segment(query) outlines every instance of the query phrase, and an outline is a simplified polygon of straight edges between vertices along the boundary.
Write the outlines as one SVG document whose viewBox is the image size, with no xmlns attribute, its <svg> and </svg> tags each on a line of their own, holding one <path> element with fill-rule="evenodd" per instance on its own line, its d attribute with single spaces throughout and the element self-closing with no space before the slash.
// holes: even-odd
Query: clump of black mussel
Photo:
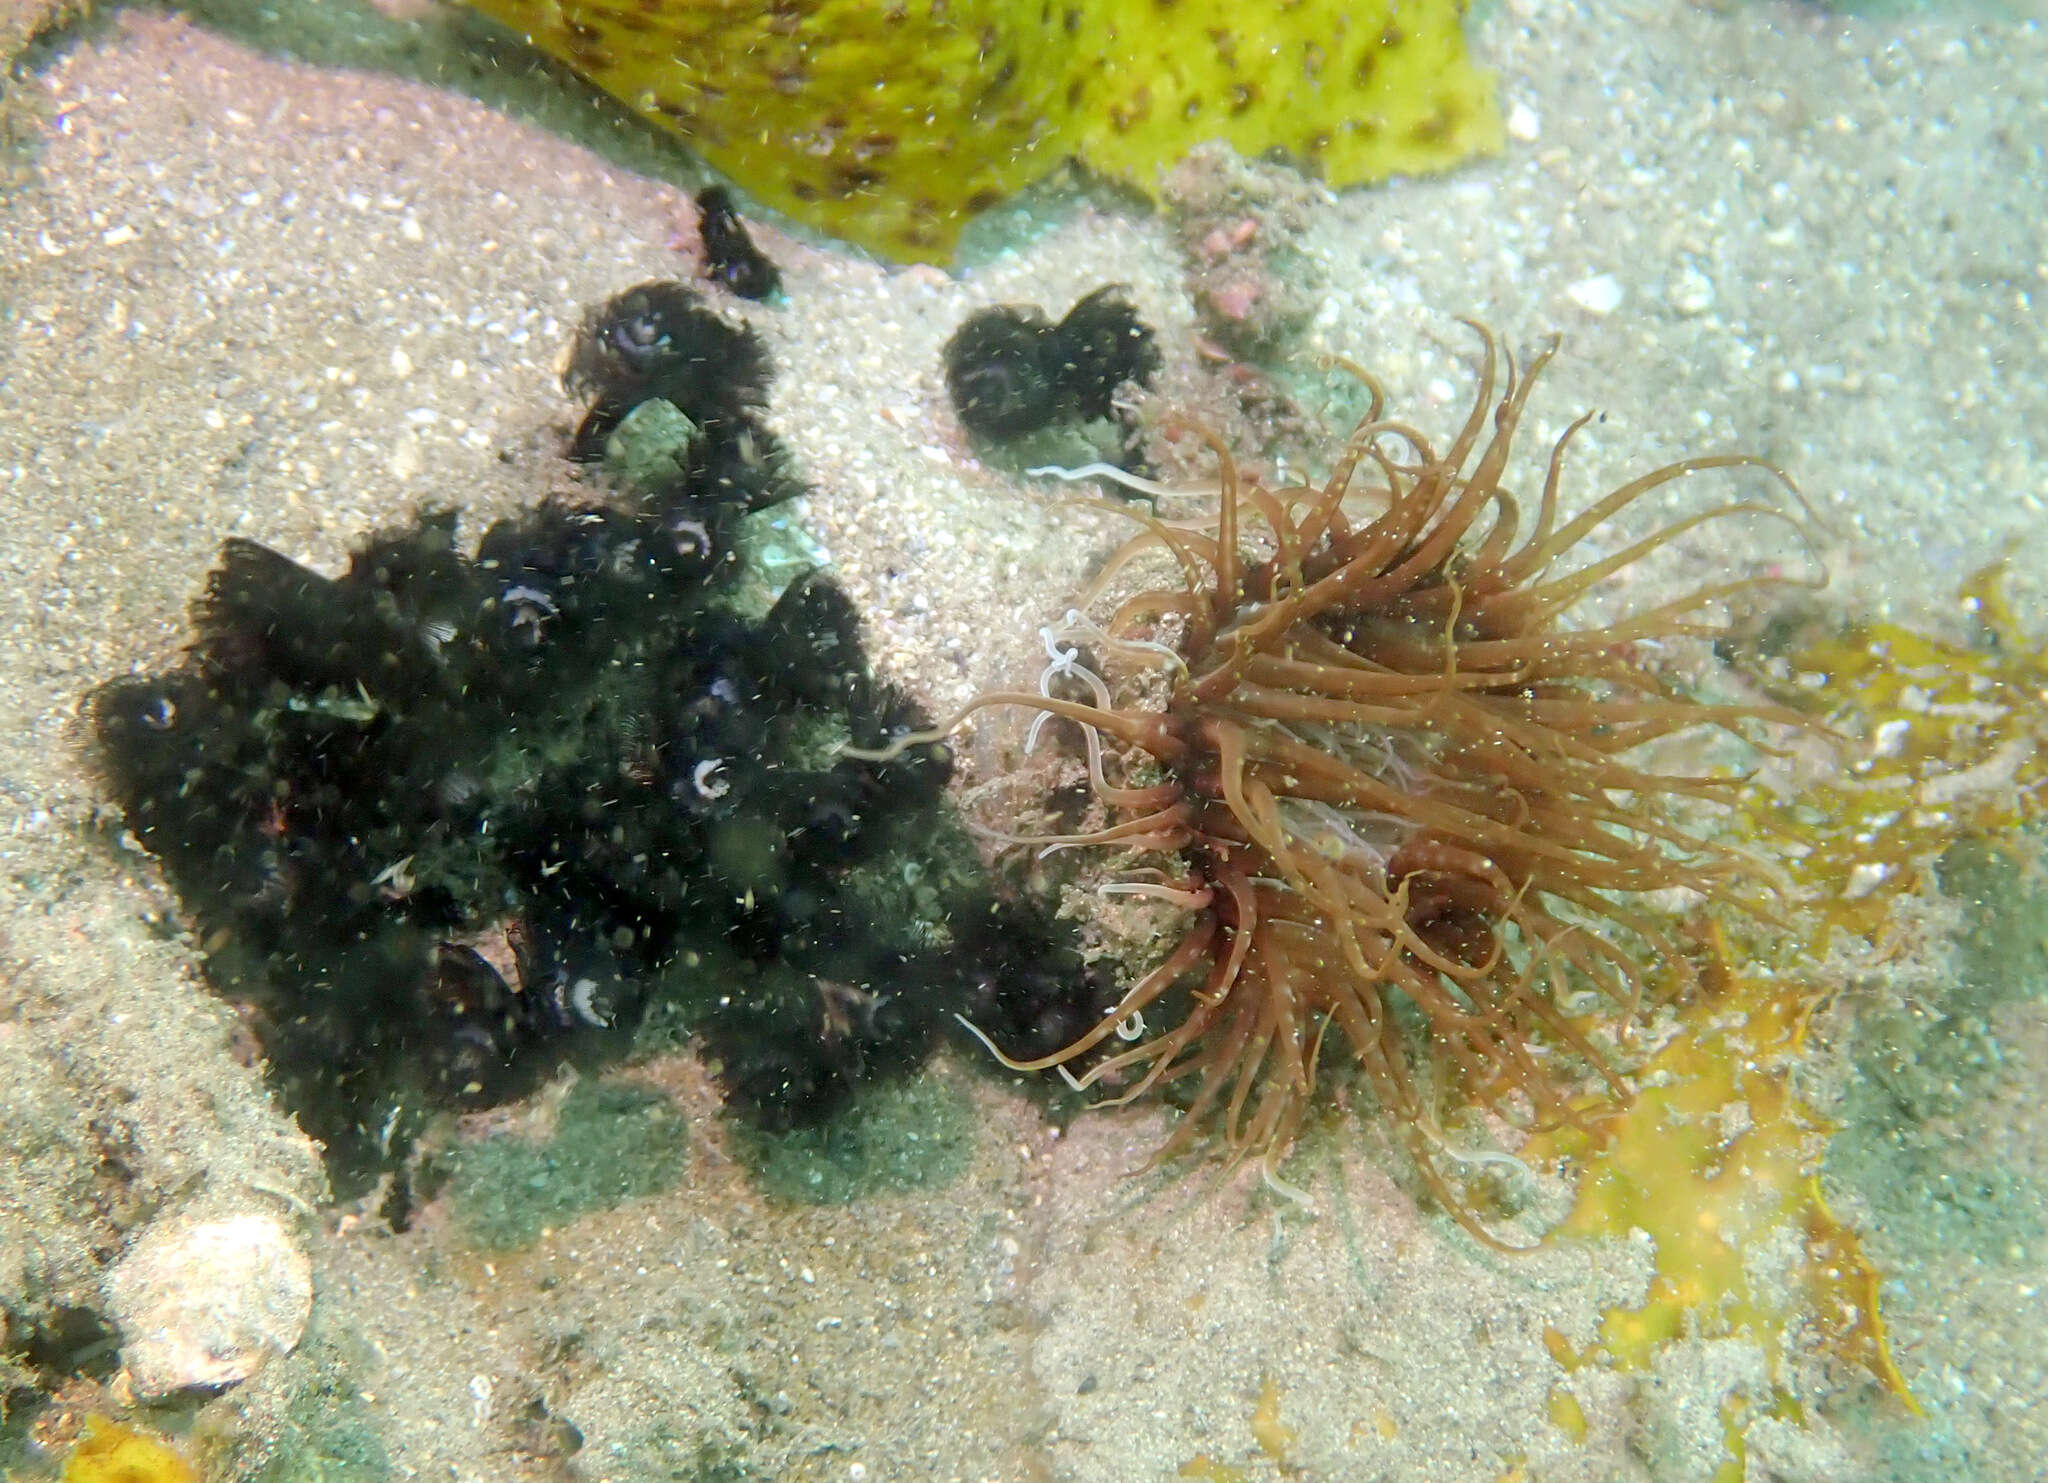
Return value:
<svg viewBox="0 0 2048 1483">
<path fill-rule="evenodd" d="M 1012 1048 L 1065 1044 L 1106 1005 L 1061 927 L 995 891 L 943 798 L 950 759 L 935 745 L 878 764 L 841 755 L 926 724 L 914 705 L 870 672 L 849 598 L 820 571 L 772 581 L 773 509 L 803 489 L 761 413 L 770 380 L 766 348 L 677 283 L 645 283 L 596 310 L 584 325 L 564 384 L 588 407 L 567 456 L 612 465 L 627 490 L 497 521 L 469 551 L 448 508 L 366 540 L 340 576 L 320 575 L 255 542 L 231 538 L 194 609 L 195 641 L 174 671 L 105 685 L 92 709 L 110 792 L 177 892 L 213 985 L 247 1016 L 280 1094 L 327 1151 L 341 1193 L 400 1165 L 426 1118 L 523 1095 L 568 1058 L 613 1059 L 654 1021 L 700 1035 L 737 1108 L 773 1126 L 825 1116 L 858 1078 L 914 1065 L 958 1010 Z"/>
</svg>

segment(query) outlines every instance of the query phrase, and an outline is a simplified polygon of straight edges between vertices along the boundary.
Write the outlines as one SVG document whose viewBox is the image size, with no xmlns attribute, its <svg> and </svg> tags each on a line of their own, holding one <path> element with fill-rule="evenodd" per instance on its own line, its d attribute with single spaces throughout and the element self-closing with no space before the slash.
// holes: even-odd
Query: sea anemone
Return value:
<svg viewBox="0 0 2048 1483">
<path fill-rule="evenodd" d="M 1187 1110 L 1156 1158 L 1174 1156 L 1213 1128 L 1234 1161 L 1256 1156 L 1280 1191 L 1277 1167 L 1314 1107 L 1324 1051 L 1342 1046 L 1402 1133 L 1426 1184 L 1469 1232 L 1500 1246 L 1443 1172 L 1440 1103 L 1452 1098 L 1537 1128 L 1582 1119 L 1629 1097 L 1612 1040 L 1652 991 L 1690 976 L 1673 899 L 1764 909 L 1769 867 L 1716 835 L 1742 779 L 1661 769 L 1644 751 L 1701 728 L 1739 734 L 1785 716 L 1767 707 L 1693 700 L 1658 669 L 1661 646 L 1723 632 L 1712 612 L 1782 576 L 1739 576 L 1624 615 L 1573 626 L 1573 608 L 1691 530 L 1739 514 L 1803 523 L 1771 503 L 1732 499 L 1596 556 L 1589 539 L 1650 492 L 1705 469 L 1759 468 L 1798 494 L 1777 469 L 1744 454 L 1688 458 L 1633 479 L 1567 519 L 1559 510 L 1563 468 L 1582 416 L 1552 446 L 1534 513 L 1502 483 L 1527 400 L 1556 344 L 1520 371 L 1481 325 L 1483 351 L 1471 413 L 1445 449 L 1388 413 L 1382 386 L 1355 366 L 1370 403 L 1325 481 L 1271 488 L 1243 477 L 1217 439 L 1218 486 L 1192 519 L 1114 507 L 1141 529 L 1111 556 L 1061 625 L 1050 627 L 1040 690 L 983 693 L 943 727 L 895 743 L 925 743 L 987 707 L 1024 707 L 1080 727 L 1098 827 L 1008 841 L 1049 850 L 1096 845 L 1141 856 L 1107 891 L 1162 899 L 1183 912 L 1177 941 L 1088 1031 L 1049 1054 L 1015 1059 L 982 1037 L 1013 1070 L 1061 1069 L 1076 1086 L 1114 1088 L 1116 1104 L 1177 1083 Z M 1140 667 L 1151 683 L 1114 686 L 1092 663 Z M 1163 555 L 1175 577 L 1152 586 L 1134 580 L 1134 567 Z M 1099 623 L 1086 614 L 1136 585 Z"/>
</svg>

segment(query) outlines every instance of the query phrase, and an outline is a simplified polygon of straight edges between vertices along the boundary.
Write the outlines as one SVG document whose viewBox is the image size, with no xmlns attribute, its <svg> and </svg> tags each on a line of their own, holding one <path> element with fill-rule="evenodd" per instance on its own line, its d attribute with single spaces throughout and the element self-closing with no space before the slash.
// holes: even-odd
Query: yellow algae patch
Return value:
<svg viewBox="0 0 2048 1483">
<path fill-rule="evenodd" d="M 1629 1371 L 1648 1370 L 1661 1346 L 1679 1337 L 1747 1336 L 1776 1364 L 1792 1327 L 1810 1322 L 1834 1353 L 1866 1367 L 1917 1413 L 1913 1400 L 1891 1358 L 1878 1305 L 1878 1279 L 1855 1234 L 1828 1210 L 1814 1173 L 1833 1127 L 1794 1092 L 1790 1073 L 1803 1054 L 1806 1020 L 1820 996 L 1808 981 L 1759 969 L 1737 973 L 1718 930 L 1714 955 L 1674 1035 L 1640 1068 L 1633 1102 L 1580 1128 L 1566 1127 L 1532 1137 L 1523 1157 L 1571 1159 L 1582 1169 L 1577 1201 L 1562 1230 L 1620 1239 L 1640 1230 L 1655 1246 L 1655 1272 L 1643 1301 L 1607 1311 L 1592 1349 L 1580 1355 L 1554 1330 L 1544 1336 L 1550 1352 L 1568 1371 L 1590 1361 Z M 1789 1280 L 1756 1271 L 1754 1258 L 1789 1241 L 1801 1256 Z M 1740 1462 L 1742 1427 L 1731 1425 L 1731 1457 Z"/>
<path fill-rule="evenodd" d="M 1177 1477 L 1200 1480 L 1204 1483 L 1248 1483 L 1249 1475 L 1243 1468 L 1219 1462 L 1205 1454 L 1200 1454 L 1177 1468 Z"/>
<path fill-rule="evenodd" d="M 1280 148 L 1336 186 L 1444 169 L 1475 153 L 1498 151 L 1503 141 L 1491 72 L 1475 67 L 1467 57 L 1462 29 L 1463 4 L 1385 0 L 1297 0 L 1250 8 L 1234 0 L 1156 0 L 1150 4 L 1100 3 L 1087 7 L 1078 40 L 1086 58 L 1079 156 L 1095 171 L 1152 193 L 1159 173 L 1198 143 L 1224 141 L 1249 158 Z"/>
<path fill-rule="evenodd" d="M 1293 1470 L 1292 1454 L 1297 1438 L 1296 1432 L 1281 1420 L 1281 1390 L 1276 1380 L 1269 1376 L 1264 1379 L 1249 1422 L 1249 1429 L 1261 1452 L 1284 1472 Z M 1244 1468 L 1219 1461 L 1203 1452 L 1179 1466 L 1176 1476 L 1203 1480 L 1207 1483 L 1245 1483 L 1250 1475 Z"/>
<path fill-rule="evenodd" d="M 1547 1409 L 1551 1422 L 1575 1442 L 1583 1443 L 1589 1434 L 1589 1425 L 1582 1406 L 1575 1395 L 1561 1385 L 1552 1387 L 1548 1397 Z"/>
<path fill-rule="evenodd" d="M 1583 1167 L 1577 1202 L 1562 1228 L 1577 1234 L 1622 1237 L 1642 1230 L 1656 1246 L 1656 1273 L 1643 1303 L 1606 1313 L 1594 1357 L 1629 1371 L 1648 1368 L 1659 1346 L 1682 1335 L 1749 1335 L 1773 1352 L 1792 1320 L 1820 1314 L 1829 1338 L 1903 1396 L 1905 1389 L 1885 1350 L 1874 1275 L 1853 1232 L 1837 1221 L 1821 1199 L 1813 1173 L 1833 1127 L 1795 1094 L 1789 1075 L 1803 1053 L 1806 1016 L 1818 997 L 1806 982 L 1760 970 L 1736 974 L 1716 933 L 1716 951 L 1694 1000 L 1682 1009 L 1680 1029 L 1637 1073 L 1639 1089 L 1631 1104 L 1577 1129 L 1567 1127 L 1533 1137 L 1523 1156 L 1572 1158 Z M 1776 1292 L 1753 1279 L 1749 1258 L 1789 1232 L 1802 1241 L 1805 1255 L 1798 1291 Z M 1570 1351 L 1560 1336 L 1545 1336 L 1554 1357 Z"/>
<path fill-rule="evenodd" d="M 1392 1413 L 1382 1404 L 1374 1408 L 1373 1416 L 1354 1421 L 1350 1429 L 1350 1442 L 1355 1446 L 1375 1440 L 1386 1442 L 1395 1440 L 1399 1433 L 1399 1427 Z"/>
<path fill-rule="evenodd" d="M 95 1416 L 87 1419 L 85 1436 L 78 1442 L 65 1463 L 61 1483 L 195 1483 L 196 1474 L 189 1464 L 168 1446 L 127 1427 Z"/>
<path fill-rule="evenodd" d="M 1460 0 L 1285 0 L 1253 7 L 1216 0 L 490 0 L 468 0 L 663 128 L 679 135 L 764 202 L 891 259 L 948 261 L 966 220 L 1074 156 L 1104 175 L 1152 194 L 1160 172 L 1198 143 L 1224 139 L 1249 156 L 1282 149 L 1338 186 L 1440 168 L 1503 144 L 1492 77 L 1465 56 Z"/>
<path fill-rule="evenodd" d="M 1297 1433 L 1282 1421 L 1280 1409 L 1281 1392 L 1277 1381 L 1269 1377 L 1263 1381 L 1259 1397 L 1249 1424 L 1255 1440 L 1267 1456 L 1284 1467 L 1290 1464 Z"/>
<path fill-rule="evenodd" d="M 1798 1096 L 1790 1074 L 1805 1052 L 1806 1023 L 1830 991 L 1805 972 L 1751 962 L 1743 969 L 1718 928 L 1697 995 L 1679 1007 L 1677 1028 L 1636 1072 L 1638 1092 L 1628 1106 L 1531 1138 L 1524 1157 L 1569 1160 L 1581 1170 L 1577 1203 L 1562 1229 L 1590 1236 L 1647 1235 L 1655 1248 L 1655 1272 L 1643 1302 L 1607 1311 L 1594 1344 L 1581 1353 L 1553 1329 L 1544 1342 L 1567 1372 L 1589 1363 L 1644 1371 L 1664 1344 L 1679 1336 L 1751 1338 L 1776 1363 L 1795 1324 L 1839 1356 L 1861 1364 L 1917 1415 L 1919 1410 L 1891 1356 L 1879 1303 L 1879 1278 L 1855 1233 L 1830 1210 L 1815 1174 L 1834 1126 Z M 1802 708 L 1840 737 L 1848 765 L 1783 797 L 1752 797 L 1745 806 L 1747 832 L 1785 863 L 1820 930 L 1804 947 L 1818 949 L 1835 929 L 1882 941 L 1896 901 L 1917 889 L 1934 860 L 1962 836 L 1995 834 L 2041 816 L 2048 773 L 2048 658 L 2016 625 L 2002 597 L 2002 563 L 1975 575 L 1960 595 L 1982 634 L 1977 644 L 1941 639 L 1895 625 L 1868 622 L 1808 643 L 1774 664 L 1768 679 L 1782 700 Z M 1729 1456 L 1722 1475 L 1740 1478 L 1752 1401 L 1732 1396 L 1723 1411 Z M 1775 1248 L 1798 1254 L 1791 1280 L 1762 1271 L 1756 1259 Z M 1803 945 L 1795 939 L 1759 955 L 1789 966 Z M 1783 1394 L 1770 1403 L 1771 1414 L 1797 1414 Z"/>
<path fill-rule="evenodd" d="M 1983 639 L 1974 645 L 1936 638 L 1888 623 L 1861 624 L 1797 650 L 1778 674 L 1783 699 L 1806 708 L 1848 739 L 1850 765 L 1844 773 L 1751 809 L 1750 828 L 1773 843 L 1822 913 L 1824 923 L 1876 941 L 1884 935 L 1892 901 L 1919 888 L 1924 872 L 1945 849 L 1965 835 L 1995 835 L 2042 814 L 2043 783 L 2048 780 L 2048 656 L 2017 627 L 2002 597 L 2003 562 L 1976 573 L 1960 594 Z"/>
</svg>

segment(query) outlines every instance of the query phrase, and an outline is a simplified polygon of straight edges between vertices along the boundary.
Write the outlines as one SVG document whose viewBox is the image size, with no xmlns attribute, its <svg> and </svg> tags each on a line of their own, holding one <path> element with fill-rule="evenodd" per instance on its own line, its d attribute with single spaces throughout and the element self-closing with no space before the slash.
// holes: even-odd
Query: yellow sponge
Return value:
<svg viewBox="0 0 2048 1483">
<path fill-rule="evenodd" d="M 95 1416 L 87 1418 L 85 1434 L 66 1460 L 61 1483 L 194 1483 L 197 1474 L 179 1455 L 164 1444 L 120 1424 Z"/>
<path fill-rule="evenodd" d="M 1101 174 L 1153 193 L 1159 173 L 1198 143 L 1224 139 L 1248 156 L 1282 149 L 1338 186 L 1446 166 L 1502 144 L 1491 76 L 1464 54 L 1461 0 L 1106 0 L 468 0 L 661 126 L 677 133 L 764 202 L 893 259 L 946 261 L 967 219 L 1075 155 Z"/>
</svg>

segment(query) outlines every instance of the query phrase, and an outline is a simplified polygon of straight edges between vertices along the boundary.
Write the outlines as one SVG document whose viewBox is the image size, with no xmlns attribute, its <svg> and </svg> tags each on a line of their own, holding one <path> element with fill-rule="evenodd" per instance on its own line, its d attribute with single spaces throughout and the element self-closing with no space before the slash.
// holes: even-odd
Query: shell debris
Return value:
<svg viewBox="0 0 2048 1483">
<path fill-rule="evenodd" d="M 205 1220 L 179 1219 L 147 1229 L 106 1277 L 108 1307 L 123 1336 L 121 1355 L 138 1394 L 152 1398 L 190 1389 L 221 1389 L 251 1377 L 274 1355 L 289 1353 L 301 1339 L 310 1314 L 312 1291 L 310 1262 L 278 1221 L 262 1214 L 245 1214 Z"/>
</svg>

